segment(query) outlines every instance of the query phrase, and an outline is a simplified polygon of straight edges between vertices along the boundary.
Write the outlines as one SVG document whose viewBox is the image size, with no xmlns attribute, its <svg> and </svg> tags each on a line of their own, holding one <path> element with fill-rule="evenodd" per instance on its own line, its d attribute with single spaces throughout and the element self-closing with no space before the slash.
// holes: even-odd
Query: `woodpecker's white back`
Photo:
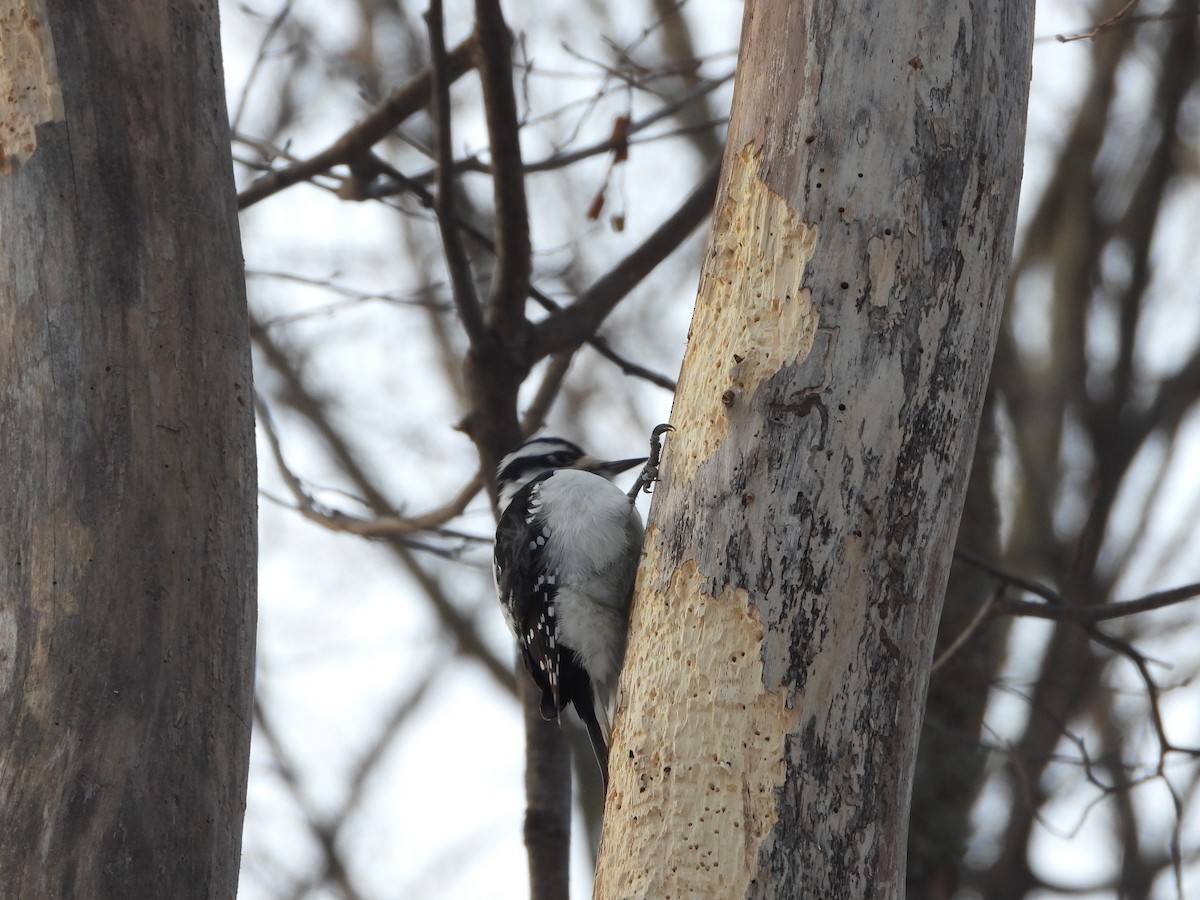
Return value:
<svg viewBox="0 0 1200 900">
<path fill-rule="evenodd" d="M 643 539 L 643 525 L 632 501 L 610 481 L 590 472 L 562 468 L 538 484 L 542 520 L 550 535 L 545 550 L 547 571 L 557 573 L 559 642 L 573 651 L 602 698 L 605 711 L 611 714 L 617 678 L 624 655 L 630 601 Z"/>
</svg>

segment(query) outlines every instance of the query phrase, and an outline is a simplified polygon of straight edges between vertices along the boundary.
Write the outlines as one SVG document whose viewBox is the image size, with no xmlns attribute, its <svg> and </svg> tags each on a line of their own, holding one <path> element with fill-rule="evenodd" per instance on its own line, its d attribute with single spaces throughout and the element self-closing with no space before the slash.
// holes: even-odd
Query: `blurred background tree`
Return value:
<svg viewBox="0 0 1200 900">
<path fill-rule="evenodd" d="M 255 341 L 263 499 L 258 694 L 242 880 L 242 897 L 521 897 L 529 894 L 522 838 L 524 746 L 510 641 L 496 608 L 489 569 L 491 521 L 477 450 L 469 350 L 451 273 L 487 296 L 497 265 L 513 265 L 513 215 L 503 193 L 514 168 L 495 153 L 497 125 L 485 113 L 473 6 L 453 1 L 444 9 L 446 58 L 432 61 L 425 2 L 223 3 L 225 54 Z M 1026 176 L 1010 300 L 939 643 L 912 815 L 909 895 L 916 897 L 1172 897 L 1200 884 L 1195 803 L 1199 733 L 1195 607 L 1187 602 L 1101 621 L 1113 604 L 1200 580 L 1197 401 L 1200 397 L 1200 303 L 1196 265 L 1198 109 L 1195 2 L 1045 3 L 1039 9 Z M 528 212 L 530 319 L 582 299 L 613 309 L 538 360 L 516 395 L 526 431 L 542 424 L 610 457 L 639 453 L 650 425 L 666 418 L 694 298 L 707 206 L 731 88 L 742 6 L 723 0 L 639 4 L 508 4 L 516 109 Z M 585 893 L 601 797 L 587 753 L 579 754 L 573 884 Z M 447 269 L 435 197 L 453 198 L 463 264 Z M 427 106 L 439 83 L 449 88 L 450 144 Z M 439 185 L 438 147 L 454 161 Z"/>
</svg>

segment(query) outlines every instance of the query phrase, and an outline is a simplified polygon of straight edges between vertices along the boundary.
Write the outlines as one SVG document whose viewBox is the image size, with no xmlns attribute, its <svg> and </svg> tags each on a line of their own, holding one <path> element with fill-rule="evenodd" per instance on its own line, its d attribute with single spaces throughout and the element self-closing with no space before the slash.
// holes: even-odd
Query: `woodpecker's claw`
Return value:
<svg viewBox="0 0 1200 900">
<path fill-rule="evenodd" d="M 665 433 L 675 430 L 670 424 L 659 424 L 652 431 L 650 441 L 650 454 L 637 480 L 627 496 L 635 500 L 639 492 L 652 493 L 652 485 L 659 480 L 659 466 L 662 448 L 662 437 Z"/>
</svg>

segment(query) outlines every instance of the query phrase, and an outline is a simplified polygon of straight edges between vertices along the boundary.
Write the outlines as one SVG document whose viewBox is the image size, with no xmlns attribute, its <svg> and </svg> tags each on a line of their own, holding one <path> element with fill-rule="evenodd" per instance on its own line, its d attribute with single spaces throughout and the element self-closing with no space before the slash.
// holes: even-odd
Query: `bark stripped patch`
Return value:
<svg viewBox="0 0 1200 900">
<path fill-rule="evenodd" d="M 717 597 L 703 592 L 707 579 L 690 560 L 675 572 L 664 592 L 644 596 L 635 609 L 632 634 L 655 635 L 654 641 L 634 642 L 629 655 L 643 657 L 625 665 L 644 676 L 623 699 L 615 733 L 606 819 L 626 818 L 625 828 L 606 821 L 604 854 L 623 861 L 620 865 L 602 867 L 597 877 L 615 879 L 617 883 L 597 886 L 596 897 L 651 898 L 744 897 L 757 870 L 760 845 L 776 825 L 778 792 L 786 775 L 784 738 L 798 729 L 798 713 L 785 707 L 785 695 L 764 688 L 762 661 L 763 626 L 745 590 L 726 587 Z M 658 571 L 660 537 L 653 525 L 647 536 L 644 572 Z M 686 860 L 686 865 L 661 866 L 663 859 Z M 675 748 L 690 748 L 691 757 L 675 756 Z M 669 695 L 659 691 L 664 684 L 672 686 Z"/>
<path fill-rule="evenodd" d="M 53 45 L 49 31 L 43 0 L 14 0 L 0 7 L 0 175 L 9 173 L 13 167 L 31 157 L 37 146 L 36 128 L 43 123 L 65 119 L 64 110 Z"/>
<path fill-rule="evenodd" d="M 760 151 L 752 143 L 727 159 L 727 193 L 715 220 L 711 252 L 704 265 L 691 331 L 697 340 L 690 339 L 671 420 L 679 430 L 669 443 L 673 476 L 687 481 L 723 440 L 728 424 L 727 413 L 782 367 L 803 361 L 810 354 L 819 319 L 808 289 L 802 287 L 806 268 L 815 251 L 819 229 L 801 220 L 784 198 L 770 190 L 759 176 Z"/>
</svg>

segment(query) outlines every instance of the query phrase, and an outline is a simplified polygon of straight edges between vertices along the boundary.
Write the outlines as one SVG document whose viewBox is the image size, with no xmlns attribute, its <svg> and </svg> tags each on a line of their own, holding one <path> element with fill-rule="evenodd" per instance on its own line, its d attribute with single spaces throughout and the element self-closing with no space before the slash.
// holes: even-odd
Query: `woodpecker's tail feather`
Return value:
<svg viewBox="0 0 1200 900">
<path fill-rule="evenodd" d="M 580 691 L 573 700 L 576 711 L 586 728 L 594 754 L 601 771 L 603 787 L 606 793 L 608 784 L 608 741 L 609 733 L 607 713 L 602 705 L 596 701 L 594 691 Z"/>
</svg>

